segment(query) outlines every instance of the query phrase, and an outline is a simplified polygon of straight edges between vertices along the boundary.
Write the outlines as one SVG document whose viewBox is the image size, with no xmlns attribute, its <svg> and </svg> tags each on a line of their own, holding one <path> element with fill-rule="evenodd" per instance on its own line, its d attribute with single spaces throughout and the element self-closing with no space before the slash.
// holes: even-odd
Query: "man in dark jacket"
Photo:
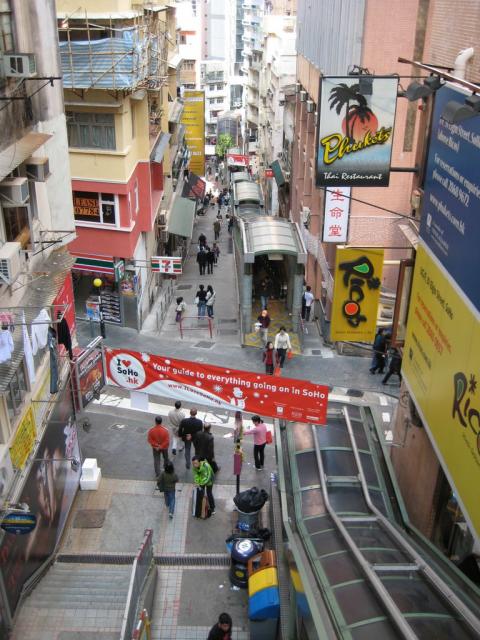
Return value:
<svg viewBox="0 0 480 640">
<path fill-rule="evenodd" d="M 215 474 L 218 472 L 219 468 L 215 461 L 214 448 L 214 437 L 211 433 L 211 424 L 205 423 L 202 431 L 196 434 L 194 443 L 195 449 L 195 454 L 202 459 L 206 459 L 212 468 Z"/>
<path fill-rule="evenodd" d="M 190 410 L 190 417 L 182 420 L 179 427 L 179 437 L 181 437 L 185 445 L 185 456 L 186 468 L 190 470 L 191 462 L 191 445 L 193 441 L 196 450 L 195 438 L 197 434 L 202 431 L 203 425 L 202 421 L 196 417 L 197 413 L 197 409 L 194 408 Z"/>
<path fill-rule="evenodd" d="M 396 347 L 392 347 L 390 351 L 390 357 L 388 371 L 384 378 L 382 380 L 382 384 L 386 384 L 391 376 L 395 373 L 399 378 L 400 382 L 402 381 L 401 370 L 402 362 L 402 358 L 400 353 Z"/>
<path fill-rule="evenodd" d="M 207 262 L 207 253 L 206 249 L 204 245 L 202 245 L 202 249 L 198 251 L 196 260 L 199 266 L 199 271 L 200 275 L 204 275 Z"/>
<path fill-rule="evenodd" d="M 226 613 L 222 613 L 219 617 L 218 621 L 211 629 L 208 636 L 208 640 L 231 640 L 232 636 L 232 620 L 230 615 Z"/>
<path fill-rule="evenodd" d="M 375 374 L 378 368 L 379 373 L 384 373 L 385 362 L 387 342 L 385 337 L 383 328 L 379 328 L 375 337 L 373 348 L 374 353 L 371 364 L 370 371 L 373 374 Z"/>
</svg>

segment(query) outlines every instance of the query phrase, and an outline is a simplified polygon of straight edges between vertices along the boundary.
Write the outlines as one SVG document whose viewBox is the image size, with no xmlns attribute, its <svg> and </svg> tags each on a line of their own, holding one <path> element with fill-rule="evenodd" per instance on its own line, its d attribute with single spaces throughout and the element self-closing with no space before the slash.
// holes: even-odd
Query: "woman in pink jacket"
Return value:
<svg viewBox="0 0 480 640">
<path fill-rule="evenodd" d="M 264 465 L 264 451 L 267 440 L 266 434 L 267 432 L 267 428 L 260 416 L 254 415 L 251 419 L 254 425 L 251 429 L 244 431 L 244 435 L 254 434 L 254 456 L 255 466 L 257 470 L 262 470 Z"/>
</svg>

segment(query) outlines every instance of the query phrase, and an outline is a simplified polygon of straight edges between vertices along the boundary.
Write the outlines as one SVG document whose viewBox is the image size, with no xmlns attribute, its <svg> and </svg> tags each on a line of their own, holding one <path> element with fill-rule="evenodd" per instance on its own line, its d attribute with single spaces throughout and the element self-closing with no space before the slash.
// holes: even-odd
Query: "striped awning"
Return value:
<svg viewBox="0 0 480 640">
<path fill-rule="evenodd" d="M 112 257 L 90 257 L 73 254 L 76 259 L 73 269 L 80 271 L 84 271 L 111 275 L 115 275 L 115 263 Z"/>
</svg>

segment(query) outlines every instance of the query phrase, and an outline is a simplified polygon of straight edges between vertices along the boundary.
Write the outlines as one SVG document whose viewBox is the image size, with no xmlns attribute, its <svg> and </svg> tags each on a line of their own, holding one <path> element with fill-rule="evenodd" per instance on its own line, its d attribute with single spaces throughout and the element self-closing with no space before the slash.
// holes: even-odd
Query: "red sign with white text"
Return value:
<svg viewBox="0 0 480 640">
<path fill-rule="evenodd" d="M 230 153 L 232 154 L 227 154 L 227 165 L 229 166 L 233 165 L 238 166 L 248 167 L 249 165 L 249 156 L 245 155 L 237 154 Z"/>
<path fill-rule="evenodd" d="M 286 420 L 317 424 L 326 424 L 326 416 L 328 397 L 328 387 L 301 380 L 276 377 L 164 357 L 135 351 L 115 349 L 105 349 L 108 382 L 126 389 L 139 391 L 229 410 L 237 410 Z"/>
</svg>

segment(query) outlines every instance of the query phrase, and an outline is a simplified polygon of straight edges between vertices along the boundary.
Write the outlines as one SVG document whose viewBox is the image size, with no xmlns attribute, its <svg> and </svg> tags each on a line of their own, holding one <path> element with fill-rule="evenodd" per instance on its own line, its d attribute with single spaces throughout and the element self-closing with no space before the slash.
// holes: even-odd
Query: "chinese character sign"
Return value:
<svg viewBox="0 0 480 640">
<path fill-rule="evenodd" d="M 375 336 L 383 261 L 383 249 L 337 248 L 333 300 L 331 322 L 331 339 L 337 341 L 372 342 Z"/>
<path fill-rule="evenodd" d="M 348 226 L 350 207 L 350 187 L 331 187 L 325 190 L 325 198 L 324 221 L 322 241 L 330 243 L 345 243 L 347 240 Z"/>
<path fill-rule="evenodd" d="M 166 274 L 170 274 L 177 275 L 182 273 L 182 262 L 181 257 L 169 257 L 153 256 L 151 259 L 151 267 L 153 272 Z"/>
</svg>

